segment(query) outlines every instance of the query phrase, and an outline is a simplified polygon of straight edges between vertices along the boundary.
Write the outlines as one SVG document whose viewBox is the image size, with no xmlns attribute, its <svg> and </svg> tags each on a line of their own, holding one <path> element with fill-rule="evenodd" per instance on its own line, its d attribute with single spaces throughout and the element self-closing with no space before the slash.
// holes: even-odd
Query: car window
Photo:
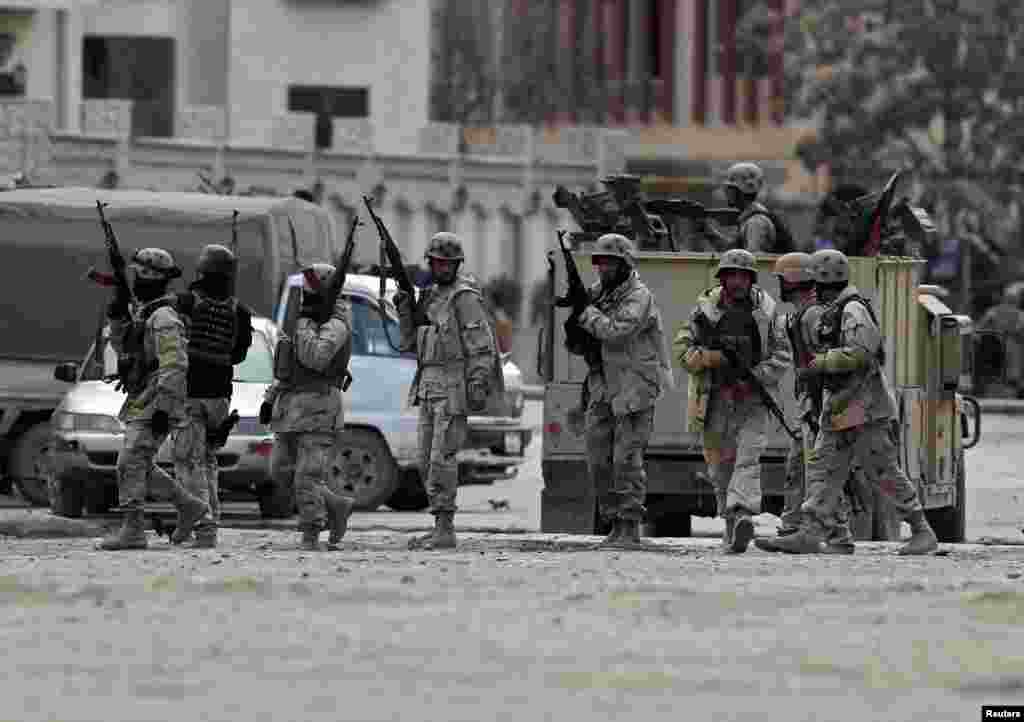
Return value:
<svg viewBox="0 0 1024 722">
<path fill-rule="evenodd" d="M 95 344 L 90 347 L 88 354 L 82 365 L 82 371 L 79 378 L 83 381 L 95 381 L 102 380 L 104 376 L 114 376 L 117 372 L 117 355 L 109 341 L 109 327 L 105 327 L 101 343 L 104 363 L 102 367 L 98 364 Z"/>
<path fill-rule="evenodd" d="M 350 296 L 352 308 L 353 332 L 353 355 L 361 355 L 394 357 L 403 356 L 413 356 L 413 354 L 403 353 L 393 347 L 392 342 L 396 347 L 399 342 L 399 330 L 397 321 L 391 317 L 383 318 L 377 307 L 366 299 L 356 296 Z"/>
<path fill-rule="evenodd" d="M 273 382 L 273 355 L 270 349 L 270 343 L 262 332 L 254 330 L 252 343 L 245 359 L 239 364 L 235 365 L 233 380 L 242 383 L 269 384 Z"/>
</svg>

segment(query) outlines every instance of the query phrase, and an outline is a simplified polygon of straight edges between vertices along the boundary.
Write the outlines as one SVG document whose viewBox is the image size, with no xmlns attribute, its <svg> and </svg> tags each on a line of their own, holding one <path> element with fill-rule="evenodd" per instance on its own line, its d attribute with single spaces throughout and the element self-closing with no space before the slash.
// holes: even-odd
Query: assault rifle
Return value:
<svg viewBox="0 0 1024 722">
<path fill-rule="evenodd" d="M 304 271 L 304 277 L 311 287 L 316 289 L 322 300 L 320 318 L 323 322 L 330 317 L 338 298 L 342 292 L 355 247 L 355 233 L 357 228 L 361 223 L 359 217 L 355 216 L 350 227 L 344 248 L 339 255 L 335 265 L 336 270 L 331 279 L 329 286 L 325 289 L 321 288 L 319 279 L 316 274 L 310 267 Z"/>
<path fill-rule="evenodd" d="M 571 308 L 570 314 L 564 323 L 565 337 L 565 346 L 570 353 L 583 356 L 588 366 L 595 367 L 601 364 L 600 342 L 579 325 L 579 319 L 586 307 L 591 303 L 590 294 L 583 281 L 570 249 L 565 243 L 566 230 L 558 230 L 557 235 L 560 249 L 562 253 L 566 269 L 567 291 L 565 296 L 556 297 L 554 301 L 555 306 L 563 308 Z"/>
<path fill-rule="evenodd" d="M 673 216 L 685 218 L 692 220 L 701 220 L 709 218 L 725 225 L 737 225 L 741 211 L 737 209 L 725 207 L 708 208 L 699 202 L 684 198 L 674 198 L 672 199 L 661 199 L 650 201 L 646 204 L 648 210 L 661 215 Z"/>
<path fill-rule="evenodd" d="M 240 416 L 238 410 L 233 410 L 216 429 L 207 432 L 207 443 L 209 448 L 214 449 L 220 448 L 224 446 L 231 431 L 240 420 Z"/>
<path fill-rule="evenodd" d="M 784 413 L 778 405 L 774 398 L 748 366 L 741 362 L 735 349 L 724 344 L 720 350 L 734 369 L 738 370 L 741 378 L 753 388 L 764 405 L 778 421 L 781 426 L 794 441 L 798 441 L 799 437 L 788 424 Z"/>
<path fill-rule="evenodd" d="M 94 267 L 90 267 L 86 275 L 92 281 L 102 286 L 115 288 L 119 299 L 126 301 L 129 307 L 134 306 L 136 302 L 127 279 L 126 270 L 127 264 L 120 250 L 116 235 L 110 223 L 106 220 L 104 210 L 105 204 L 97 199 L 96 203 L 112 273 L 101 272 Z"/>
<path fill-rule="evenodd" d="M 237 220 L 238 222 L 239 211 L 234 209 L 232 217 L 231 250 L 237 257 L 239 249 L 238 226 Z"/>
<path fill-rule="evenodd" d="M 377 229 L 381 244 L 381 283 L 382 291 L 385 283 L 383 263 L 385 259 L 390 267 L 390 274 L 395 280 L 400 290 L 409 297 L 414 304 L 413 319 L 414 325 L 418 326 L 426 323 L 423 303 L 416 304 L 416 291 L 405 265 L 400 251 L 382 220 L 374 211 L 372 205 L 373 198 L 369 196 L 363 196 L 364 203 Z"/>
</svg>

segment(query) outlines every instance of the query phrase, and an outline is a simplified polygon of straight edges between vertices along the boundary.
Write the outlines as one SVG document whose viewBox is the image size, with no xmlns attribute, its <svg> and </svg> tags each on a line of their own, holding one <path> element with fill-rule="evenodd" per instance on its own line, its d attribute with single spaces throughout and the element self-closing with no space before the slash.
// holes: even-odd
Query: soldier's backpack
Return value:
<svg viewBox="0 0 1024 722">
<path fill-rule="evenodd" d="M 796 250 L 795 239 L 787 223 L 781 215 L 770 209 L 764 209 L 762 210 L 757 210 L 750 216 L 759 215 L 764 215 L 771 221 L 775 230 L 775 240 L 772 248 L 765 251 L 766 252 L 776 254 L 783 254 L 792 252 Z"/>
</svg>

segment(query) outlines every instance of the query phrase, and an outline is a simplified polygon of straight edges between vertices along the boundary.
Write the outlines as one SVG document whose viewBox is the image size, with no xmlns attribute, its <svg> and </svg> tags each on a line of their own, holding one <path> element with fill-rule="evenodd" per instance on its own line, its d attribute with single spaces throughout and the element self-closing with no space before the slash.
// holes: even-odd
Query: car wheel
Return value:
<svg viewBox="0 0 1024 722">
<path fill-rule="evenodd" d="M 284 519 L 292 517 L 296 512 L 293 490 L 289 487 L 283 487 L 269 481 L 260 490 L 258 494 L 258 502 L 262 519 Z"/>
<path fill-rule="evenodd" d="M 955 506 L 932 509 L 926 511 L 926 516 L 936 535 L 938 540 L 943 543 L 961 543 L 965 542 L 966 520 L 966 508 L 965 469 L 963 453 L 961 451 L 956 472 L 956 499 Z"/>
<path fill-rule="evenodd" d="M 53 440 L 53 433 L 49 422 L 35 424 L 18 438 L 12 451 L 10 465 L 13 482 L 25 500 L 35 506 L 45 507 L 50 505 L 49 480 L 53 472 L 51 455 Z"/>
<path fill-rule="evenodd" d="M 358 428 L 342 431 L 339 459 L 332 475 L 332 484 L 341 493 L 354 498 L 356 510 L 372 511 L 389 500 L 398 488 L 398 468 L 385 441 L 376 431 Z"/>
<path fill-rule="evenodd" d="M 429 506 L 428 495 L 418 472 L 410 470 L 403 474 L 402 481 L 398 488 L 385 504 L 394 511 L 422 511 Z"/>
<path fill-rule="evenodd" d="M 79 481 L 71 480 L 64 480 L 55 482 L 51 488 L 51 510 L 53 514 L 68 518 L 80 518 L 83 512 L 84 500 L 84 493 L 83 486 Z"/>
</svg>

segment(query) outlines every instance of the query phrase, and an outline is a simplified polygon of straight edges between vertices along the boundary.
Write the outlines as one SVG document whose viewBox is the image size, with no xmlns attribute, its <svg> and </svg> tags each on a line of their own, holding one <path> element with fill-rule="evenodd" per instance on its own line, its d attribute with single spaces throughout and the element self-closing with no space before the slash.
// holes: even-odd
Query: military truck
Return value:
<svg viewBox="0 0 1024 722">
<path fill-rule="evenodd" d="M 95 202 L 106 203 L 105 213 L 119 239 L 122 252 L 128 258 L 138 247 L 157 246 L 170 250 L 184 271 L 184 284 L 194 277 L 194 263 L 203 244 L 231 242 L 233 211 L 238 210 L 237 228 L 239 263 L 238 294 L 262 316 L 272 317 L 287 274 L 294 270 L 294 258 L 313 259 L 333 256 L 338 245 L 334 222 L 327 210 L 294 198 L 236 197 L 192 193 L 74 188 L 25 188 L 0 193 L 0 245 L 5 263 L 0 264 L 0 331 L 0 475 L 9 486 L 12 480 L 26 499 L 37 505 L 48 504 L 47 479 L 51 469 L 49 453 L 52 442 L 50 416 L 71 384 L 54 378 L 54 364 L 77 361 L 103 326 L 103 312 L 111 293 L 84 278 L 91 266 L 108 271 L 108 260 Z"/>
<path fill-rule="evenodd" d="M 919 282 L 926 263 L 920 259 L 878 256 L 851 258 L 851 282 L 875 304 L 886 341 L 885 371 L 897 398 L 900 460 L 909 477 L 916 482 L 930 522 L 942 542 L 962 542 L 965 536 L 965 450 L 977 444 L 980 434 L 980 408 L 975 400 L 958 392 L 966 356 L 972 348 L 973 323 L 969 317 L 955 314 Z M 568 313 L 551 303 L 537 365 L 545 380 L 542 462 L 543 479 L 541 527 L 544 532 L 603 534 L 606 530 L 597 513 L 597 499 L 586 470 L 584 436 L 569 414 L 577 407 L 587 368 L 583 359 L 565 351 L 563 322 Z M 693 516 L 715 516 L 715 492 L 707 476 L 700 435 L 687 432 L 687 371 L 673 358 L 675 385 L 657 404 L 652 440 L 647 452 L 648 502 L 647 533 L 652 536 L 690 536 Z M 700 292 L 715 285 L 719 254 L 679 252 L 638 252 L 637 270 L 659 303 L 669 339 L 685 323 Z M 781 513 L 788 437 L 772 418 L 762 459 L 763 512 Z M 778 300 L 778 283 L 771 273 L 777 256 L 758 255 L 758 283 Z M 579 232 L 574 259 L 583 275 L 589 276 L 592 232 Z M 792 420 L 796 416 L 791 370 L 781 382 L 777 400 Z M 548 284 L 552 294 L 565 294 L 566 280 L 551 259 Z M 888 538 L 878 524 L 870 531 L 873 538 Z M 887 516 L 884 509 L 875 509 L 879 518 Z"/>
</svg>

